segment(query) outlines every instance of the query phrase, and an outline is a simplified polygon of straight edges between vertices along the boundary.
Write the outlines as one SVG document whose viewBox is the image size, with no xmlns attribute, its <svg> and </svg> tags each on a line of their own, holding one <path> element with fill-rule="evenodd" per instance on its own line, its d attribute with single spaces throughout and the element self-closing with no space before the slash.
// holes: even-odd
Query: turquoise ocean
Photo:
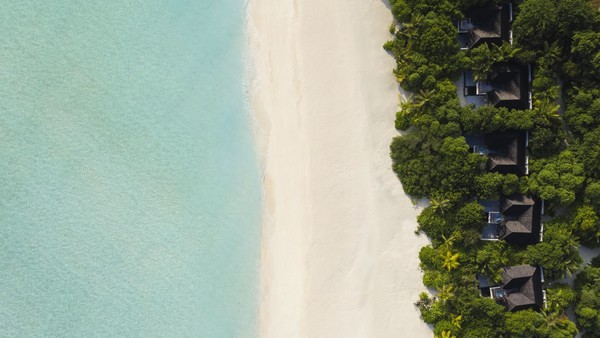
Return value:
<svg viewBox="0 0 600 338">
<path fill-rule="evenodd" d="M 109 0 L 105 1 L 35 0 L 31 1 L 3 1 L 0 18 L 0 337 L 256 337 L 257 333 L 259 235 L 262 202 L 260 178 L 244 87 L 245 0 Z"/>
</svg>

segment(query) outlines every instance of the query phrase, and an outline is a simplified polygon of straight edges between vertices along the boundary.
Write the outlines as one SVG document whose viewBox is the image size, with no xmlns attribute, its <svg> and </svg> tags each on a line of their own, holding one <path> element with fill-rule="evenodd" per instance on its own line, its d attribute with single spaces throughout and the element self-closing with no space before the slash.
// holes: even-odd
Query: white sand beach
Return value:
<svg viewBox="0 0 600 338">
<path fill-rule="evenodd" d="M 391 169 L 389 145 L 394 134 L 394 115 L 398 102 L 398 89 L 393 76 L 394 61 L 381 47 L 390 37 L 387 29 L 392 20 L 391 12 L 381 0 L 249 0 L 249 41 L 253 62 L 251 96 L 256 116 L 259 142 L 264 168 L 265 212 L 262 233 L 260 325 L 261 337 L 285 338 L 298 337 L 432 337 L 432 331 L 420 320 L 414 304 L 423 288 L 417 254 L 427 239 L 415 235 L 417 210 L 406 195 Z"/>
</svg>

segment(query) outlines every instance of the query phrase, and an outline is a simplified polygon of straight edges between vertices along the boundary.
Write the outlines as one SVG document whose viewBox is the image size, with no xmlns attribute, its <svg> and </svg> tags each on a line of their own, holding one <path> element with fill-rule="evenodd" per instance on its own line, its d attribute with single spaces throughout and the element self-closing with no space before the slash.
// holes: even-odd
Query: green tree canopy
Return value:
<svg viewBox="0 0 600 338">
<path fill-rule="evenodd" d="M 594 180 L 589 180 L 584 194 L 585 198 L 585 203 L 591 206 L 598 212 L 600 212 L 600 181 Z"/>
<path fill-rule="evenodd" d="M 461 111 L 460 121 L 463 132 L 467 134 L 482 133 L 489 133 L 497 131 L 514 130 L 525 130 L 533 128 L 535 116 L 533 111 L 529 110 L 510 110 L 506 108 L 499 108 L 489 105 L 483 105 L 475 110 Z"/>
<path fill-rule="evenodd" d="M 526 310 L 513 312 L 508 312 L 505 314 L 506 322 L 505 330 L 509 337 L 518 338 L 524 338 L 539 337 L 540 328 L 545 324 L 543 317 L 538 313 L 530 309 Z"/>
<path fill-rule="evenodd" d="M 493 241 L 485 244 L 482 248 L 477 251 L 475 260 L 478 267 L 478 272 L 495 282 L 500 282 L 501 278 L 502 268 L 509 266 L 511 258 L 510 249 L 506 242 L 502 241 Z"/>
<path fill-rule="evenodd" d="M 598 128 L 593 131 L 585 134 L 581 143 L 577 148 L 577 156 L 583 164 L 583 167 L 588 178 L 600 179 L 600 128 Z"/>
<path fill-rule="evenodd" d="M 460 229 L 474 229 L 479 231 L 485 222 L 484 209 L 482 205 L 476 201 L 472 201 L 463 205 L 457 212 L 453 217 L 453 222 L 456 227 Z"/>
<path fill-rule="evenodd" d="M 453 193 L 468 196 L 472 191 L 472 183 L 475 175 L 481 171 L 482 157 L 468 152 L 468 146 L 465 141 L 464 137 L 448 137 L 441 139 L 415 130 L 405 136 L 395 138 L 391 146 L 391 154 L 393 161 L 393 169 L 398 175 L 403 185 L 404 190 L 410 195 L 418 197 L 431 196 L 434 192 Z"/>
<path fill-rule="evenodd" d="M 497 63 L 511 60 L 515 58 L 520 49 L 514 47 L 510 44 L 505 42 L 505 43 L 499 46 L 495 44 L 482 44 L 468 51 L 470 69 L 473 69 L 475 80 L 484 80 L 488 77 L 492 70 L 492 66 Z"/>
<path fill-rule="evenodd" d="M 515 338 L 545 337 L 554 338 L 574 338 L 578 331 L 574 323 L 570 322 L 564 313 L 555 313 L 547 314 L 535 312 L 532 310 L 523 310 L 525 311 L 509 312 L 506 315 L 506 331 L 508 337 Z"/>
<path fill-rule="evenodd" d="M 592 247 L 598 246 L 600 239 L 600 219 L 596 211 L 590 205 L 583 205 L 578 208 L 573 221 L 573 233 L 578 236 L 585 245 Z"/>
<path fill-rule="evenodd" d="M 600 32 L 585 31 L 583 32 L 576 32 L 573 37 L 573 43 L 571 51 L 572 55 L 572 61 L 576 66 L 576 74 L 569 74 L 577 79 L 578 77 L 580 83 L 583 82 L 591 83 L 600 81 Z"/>
<path fill-rule="evenodd" d="M 528 246 L 525 252 L 525 257 L 528 263 L 532 265 L 541 265 L 544 269 L 544 273 L 548 280 L 553 280 L 562 278 L 565 276 L 570 275 L 579 269 L 583 261 L 579 254 L 578 240 L 572 236 L 569 224 L 562 220 L 554 220 L 545 224 L 543 242 L 533 245 Z"/>
<path fill-rule="evenodd" d="M 558 15 L 558 11 L 555 0 L 524 0 L 520 7 L 520 11 L 514 21 L 513 26 L 514 37 L 517 44 L 529 50 L 539 50 L 543 48 L 544 42 L 553 42 L 557 37 L 557 23 L 559 19 Z"/>
<path fill-rule="evenodd" d="M 524 184 L 525 180 L 522 180 L 517 176 L 513 174 L 504 174 L 487 172 L 480 175 L 475 178 L 475 188 L 478 197 L 484 200 L 495 200 L 499 199 L 501 195 L 510 195 L 516 193 L 523 193 L 525 189 Z"/>
<path fill-rule="evenodd" d="M 529 144 L 529 148 L 533 156 L 537 158 L 544 157 L 550 157 L 556 155 L 561 149 L 565 135 L 562 129 L 557 127 L 556 125 L 547 121 L 537 121 L 530 133 Z"/>
<path fill-rule="evenodd" d="M 400 22 L 411 22 L 415 16 L 422 15 L 433 12 L 442 14 L 449 17 L 459 17 L 460 14 L 456 7 L 452 3 L 447 0 L 390 0 L 390 4 L 392 5 L 392 12 Z"/>
<path fill-rule="evenodd" d="M 520 6 L 520 10 L 513 24 L 514 37 L 517 44 L 529 50 L 533 50 L 544 51 L 544 43 L 551 43 L 557 41 L 560 47 L 570 48 L 573 33 L 590 27 L 596 19 L 597 14 L 595 14 L 587 0 L 524 0 Z"/>
<path fill-rule="evenodd" d="M 555 0 L 558 18 L 556 24 L 559 43 L 566 48 L 570 47 L 570 44 L 574 33 L 588 29 L 593 26 L 598 16 L 597 12 L 592 9 L 588 0 Z"/>
<path fill-rule="evenodd" d="M 573 300 L 573 294 L 565 285 L 548 288 L 548 308 L 540 312 L 530 311 L 509 312 L 492 299 L 479 296 L 475 274 L 481 273 L 499 282 L 502 267 L 527 263 L 544 267 L 546 279 L 551 282 L 579 269 L 582 261 L 578 254 L 579 236 L 588 244 L 597 239 L 597 225 L 600 212 L 600 131 L 597 136 L 594 131 L 600 128 L 600 90 L 598 86 L 598 14 L 591 10 L 586 0 L 521 0 L 516 2 L 513 29 L 516 44 L 499 46 L 483 44 L 466 52 L 460 51 L 455 21 L 466 16 L 459 11 L 491 3 L 508 4 L 508 0 L 390 0 L 393 13 L 400 24 L 390 28 L 393 39 L 383 46 L 396 60 L 394 74 L 402 87 L 412 93 L 396 114 L 396 128 L 406 132 L 393 140 L 390 150 L 394 169 L 407 193 L 415 197 L 427 197 L 431 203 L 418 217 L 419 229 L 433 241 L 419 253 L 424 284 L 439 291 L 434 298 L 423 293 L 416 304 L 426 322 L 434 324 L 435 337 L 573 337 L 578 331 L 565 315 L 564 308 Z M 484 222 L 482 208 L 473 198 L 494 199 L 514 193 L 532 194 L 547 200 L 546 211 L 564 211 L 571 218 L 545 223 L 544 242 L 528 246 L 512 246 L 502 241 L 491 243 L 480 240 L 481 226 Z M 532 64 L 533 74 L 533 110 L 512 110 L 486 105 L 479 107 L 461 106 L 455 84 L 461 71 L 472 69 L 478 79 L 487 78 L 494 64 L 508 59 Z M 530 175 L 522 177 L 483 172 L 486 157 L 470 153 L 463 135 L 482 134 L 510 130 L 529 130 Z M 581 308 L 578 315 L 591 327 L 596 318 L 597 303 Z M 564 102 L 567 111 L 558 108 Z"/>
<path fill-rule="evenodd" d="M 570 129 L 579 137 L 586 133 L 595 129 L 600 125 L 600 89 L 578 89 L 576 88 L 570 97 L 564 117 Z"/>
<path fill-rule="evenodd" d="M 574 202 L 577 194 L 582 187 L 585 179 L 583 167 L 577 160 L 573 153 L 567 150 L 552 158 L 531 161 L 530 168 L 530 176 L 529 183 L 530 191 L 537 195 L 543 199 L 557 203 L 561 205 L 568 205 Z"/>
<path fill-rule="evenodd" d="M 461 337 L 497 337 L 501 332 L 504 325 L 504 315 L 506 311 L 504 307 L 491 298 L 480 297 L 476 291 L 464 295 L 461 299 L 460 303 L 456 304 L 456 311 L 463 315 Z"/>
<path fill-rule="evenodd" d="M 587 330 L 587 337 L 596 337 L 600 336 L 600 268 L 596 267 L 588 266 L 577 276 L 575 283 L 575 287 L 577 295 L 575 311 L 579 328 Z"/>
<path fill-rule="evenodd" d="M 563 313 L 572 302 L 574 302 L 576 295 L 575 291 L 567 284 L 555 284 L 546 289 L 547 299 L 547 306 L 545 311 L 551 313 Z"/>
</svg>

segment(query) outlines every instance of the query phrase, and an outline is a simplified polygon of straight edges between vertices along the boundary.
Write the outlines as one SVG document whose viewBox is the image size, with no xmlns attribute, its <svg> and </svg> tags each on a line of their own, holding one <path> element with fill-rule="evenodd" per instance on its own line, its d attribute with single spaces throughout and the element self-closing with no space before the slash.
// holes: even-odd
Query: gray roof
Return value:
<svg viewBox="0 0 600 338">
<path fill-rule="evenodd" d="M 503 288 L 505 292 L 504 302 L 509 311 L 516 311 L 529 308 L 532 308 L 537 311 L 541 310 L 543 306 L 543 294 L 541 276 L 541 268 L 528 265 L 520 265 L 518 266 L 507 267 L 503 269 L 502 276 Z"/>
<path fill-rule="evenodd" d="M 526 175 L 527 171 L 526 166 L 526 139 L 525 132 L 502 132 L 485 135 L 485 145 L 488 150 L 488 157 L 487 170 L 504 174 Z"/>
<path fill-rule="evenodd" d="M 527 66 L 514 62 L 502 62 L 494 65 L 492 71 L 488 79 L 489 84 L 494 88 L 486 94 L 491 104 L 497 107 L 505 107 L 511 109 L 529 109 L 529 70 Z"/>
<path fill-rule="evenodd" d="M 499 237 L 512 244 L 534 244 L 540 242 L 541 220 L 541 202 L 539 199 L 523 195 L 511 195 L 500 200 L 500 209 L 504 219 L 501 223 Z"/>
<path fill-rule="evenodd" d="M 473 48 L 483 43 L 493 43 L 500 44 L 504 41 L 509 41 L 510 32 L 509 28 L 510 24 L 510 19 L 509 6 L 505 5 L 501 6 L 493 4 L 489 4 L 485 6 L 472 8 L 466 11 L 465 14 L 471 21 L 474 27 L 469 32 L 469 48 Z"/>
<path fill-rule="evenodd" d="M 503 268 L 502 276 L 502 280 L 505 286 L 514 281 L 519 279 L 526 278 L 530 278 L 535 272 L 539 268 L 529 265 L 521 265 L 508 267 Z"/>
</svg>

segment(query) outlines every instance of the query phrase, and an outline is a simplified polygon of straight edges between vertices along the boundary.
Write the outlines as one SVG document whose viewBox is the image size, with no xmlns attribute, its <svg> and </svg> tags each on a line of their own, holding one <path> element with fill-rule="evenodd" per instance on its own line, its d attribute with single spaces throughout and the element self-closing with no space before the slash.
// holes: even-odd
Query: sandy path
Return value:
<svg viewBox="0 0 600 338">
<path fill-rule="evenodd" d="M 391 72 L 395 62 L 380 47 L 390 37 L 387 28 L 392 19 L 389 11 L 380 0 L 250 0 L 249 13 L 250 48 L 253 52 L 254 73 L 251 93 L 258 123 L 260 147 L 264 158 L 266 207 L 262 234 L 260 328 L 262 337 L 429 337 L 433 334 L 420 320 L 413 304 L 423 287 L 418 266 L 418 251 L 427 241 L 415 235 L 417 210 L 403 193 L 400 184 L 390 168 L 389 144 L 394 134 L 394 112 L 397 108 L 398 90 Z"/>
</svg>

